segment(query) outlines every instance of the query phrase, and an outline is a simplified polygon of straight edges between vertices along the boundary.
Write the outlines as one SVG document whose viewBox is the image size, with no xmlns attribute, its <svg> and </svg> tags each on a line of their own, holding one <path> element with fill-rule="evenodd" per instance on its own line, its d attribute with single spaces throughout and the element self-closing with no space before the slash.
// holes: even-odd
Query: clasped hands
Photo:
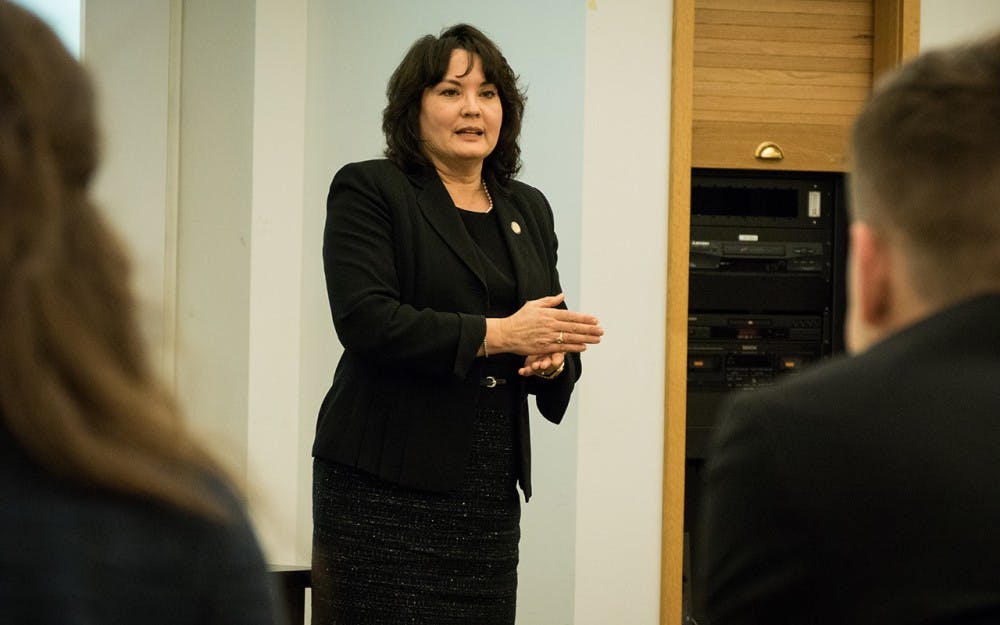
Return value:
<svg viewBox="0 0 1000 625">
<path fill-rule="evenodd" d="M 564 300 L 564 293 L 526 302 L 517 312 L 505 318 L 488 318 L 484 351 L 492 353 L 508 352 L 526 356 L 524 364 L 519 370 L 519 375 L 526 376 L 553 377 L 562 371 L 566 353 L 586 351 L 587 345 L 600 343 L 604 330 L 594 315 L 557 308 Z"/>
</svg>

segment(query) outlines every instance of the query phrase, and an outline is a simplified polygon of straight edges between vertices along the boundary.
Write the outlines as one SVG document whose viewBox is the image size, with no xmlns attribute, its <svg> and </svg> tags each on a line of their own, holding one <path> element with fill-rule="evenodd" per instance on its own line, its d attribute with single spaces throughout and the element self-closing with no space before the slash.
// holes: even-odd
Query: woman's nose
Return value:
<svg viewBox="0 0 1000 625">
<path fill-rule="evenodd" d="M 463 116 L 478 116 L 480 113 L 480 108 L 477 94 L 472 94 L 463 98 L 463 106 L 461 111 Z"/>
</svg>

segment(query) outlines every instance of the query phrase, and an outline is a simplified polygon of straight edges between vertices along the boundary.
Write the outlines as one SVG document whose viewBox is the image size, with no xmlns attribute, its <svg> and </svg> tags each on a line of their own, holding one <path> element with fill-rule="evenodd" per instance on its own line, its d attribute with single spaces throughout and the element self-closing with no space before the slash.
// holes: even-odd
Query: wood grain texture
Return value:
<svg viewBox="0 0 1000 625">
<path fill-rule="evenodd" d="M 707 24 L 721 24 L 776 27 L 809 28 L 843 28 L 854 29 L 870 27 L 872 17 L 871 13 L 853 15 L 837 13 L 786 13 L 720 10 L 708 9 L 700 6 L 696 9 L 695 20 L 698 27 Z M 744 8 L 751 3 L 744 4 Z"/>
<path fill-rule="evenodd" d="M 870 76 L 871 68 L 871 60 L 866 58 L 808 57 L 751 55 L 711 52 L 697 52 L 694 58 L 695 68 L 707 67 L 741 69 L 765 69 L 791 71 L 826 71 L 854 73 L 864 76 Z"/>
<path fill-rule="evenodd" d="M 680 625 L 682 616 L 683 593 L 684 478 L 686 455 L 686 386 L 688 291 L 692 121 L 694 11 L 694 0 L 674 0 L 673 27 L 668 217 L 666 331 L 665 357 L 666 371 L 664 409 L 664 443 L 661 564 L 661 625 Z"/>
<path fill-rule="evenodd" d="M 816 57 L 838 59 L 871 59 L 872 45 L 870 36 L 858 39 L 856 43 L 813 42 L 800 40 L 793 40 L 785 34 L 786 29 L 774 29 L 769 38 L 754 40 L 706 38 L 696 39 L 694 50 L 699 53 L 731 54 L 774 57 L 805 58 Z"/>
<path fill-rule="evenodd" d="M 743 122 L 706 122 L 695 120 L 693 124 L 692 148 L 692 160 L 703 167 L 751 169 L 775 169 L 785 171 L 844 171 L 846 166 L 844 149 L 849 125 L 766 123 L 747 124 Z M 761 161 L 754 157 L 755 148 L 764 141 L 773 142 L 780 146 L 786 157 L 780 161 Z"/>
<path fill-rule="evenodd" d="M 719 68 L 703 66 L 695 68 L 695 84 L 732 81 L 727 84 L 738 86 L 757 85 L 780 85 L 846 87 L 854 87 L 868 91 L 870 84 L 867 75 L 859 73 L 818 70 L 807 71 L 803 70 L 744 68 Z"/>
<path fill-rule="evenodd" d="M 797 170 L 840 171 L 846 167 L 846 136 L 852 120 L 869 95 L 872 77 L 873 23 L 874 9 L 872 1 L 784 0 L 758 0 L 752 3 L 732 0 L 695 0 L 693 111 L 694 128 L 692 162 L 695 167 L 775 168 L 775 162 L 759 162 L 752 158 L 753 148 L 764 140 L 781 143 L 786 156 L 781 167 Z"/>
<path fill-rule="evenodd" d="M 872 14 L 873 9 L 871 0 L 758 0 L 753 2 L 746 0 L 697 0 L 696 5 L 698 9 L 710 9 L 764 13 L 805 14 L 858 15 L 864 16 Z"/>
</svg>

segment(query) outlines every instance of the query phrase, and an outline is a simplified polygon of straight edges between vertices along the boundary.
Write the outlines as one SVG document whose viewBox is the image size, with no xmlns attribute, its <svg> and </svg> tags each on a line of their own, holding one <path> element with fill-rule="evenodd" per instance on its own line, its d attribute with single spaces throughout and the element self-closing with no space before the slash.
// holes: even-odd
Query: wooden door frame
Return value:
<svg viewBox="0 0 1000 625">
<path fill-rule="evenodd" d="M 670 149 L 669 166 L 666 314 L 666 363 L 661 567 L 661 598 L 660 625 L 680 625 L 682 596 L 684 504 L 684 484 L 686 432 L 687 337 L 692 127 L 694 19 L 694 0 L 674 0 L 672 29 Z"/>
<path fill-rule="evenodd" d="M 693 75 L 695 0 L 673 0 L 671 79 L 671 119 L 670 124 L 666 314 L 666 362 L 662 524 L 660 625 L 681 625 L 682 603 L 685 446 L 686 436 L 687 335 L 693 92 Z M 920 0 L 873 0 L 873 75 L 876 79 L 880 74 L 919 52 Z"/>
</svg>

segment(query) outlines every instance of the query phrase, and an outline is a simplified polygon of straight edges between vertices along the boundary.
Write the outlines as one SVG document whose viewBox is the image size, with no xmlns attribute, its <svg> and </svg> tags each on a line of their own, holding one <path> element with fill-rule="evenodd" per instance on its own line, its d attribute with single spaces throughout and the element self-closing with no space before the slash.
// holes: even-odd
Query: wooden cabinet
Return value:
<svg viewBox="0 0 1000 625">
<path fill-rule="evenodd" d="M 829 171 L 845 171 L 847 138 L 852 120 L 869 95 L 872 79 L 874 14 L 873 1 L 823 0 L 695 0 L 693 52 L 692 163 L 695 167 Z"/>
<path fill-rule="evenodd" d="M 675 625 L 681 622 L 682 604 L 688 289 L 691 167 L 797 171 L 847 171 L 847 137 L 853 119 L 880 74 L 919 50 L 919 0 L 673 0 L 673 40 L 671 66 L 670 158 L 669 177 L 665 427 L 663 485 L 663 526 L 660 624 Z M 755 153 L 765 141 L 777 144 L 784 155 L 780 161 L 756 158 Z"/>
</svg>

